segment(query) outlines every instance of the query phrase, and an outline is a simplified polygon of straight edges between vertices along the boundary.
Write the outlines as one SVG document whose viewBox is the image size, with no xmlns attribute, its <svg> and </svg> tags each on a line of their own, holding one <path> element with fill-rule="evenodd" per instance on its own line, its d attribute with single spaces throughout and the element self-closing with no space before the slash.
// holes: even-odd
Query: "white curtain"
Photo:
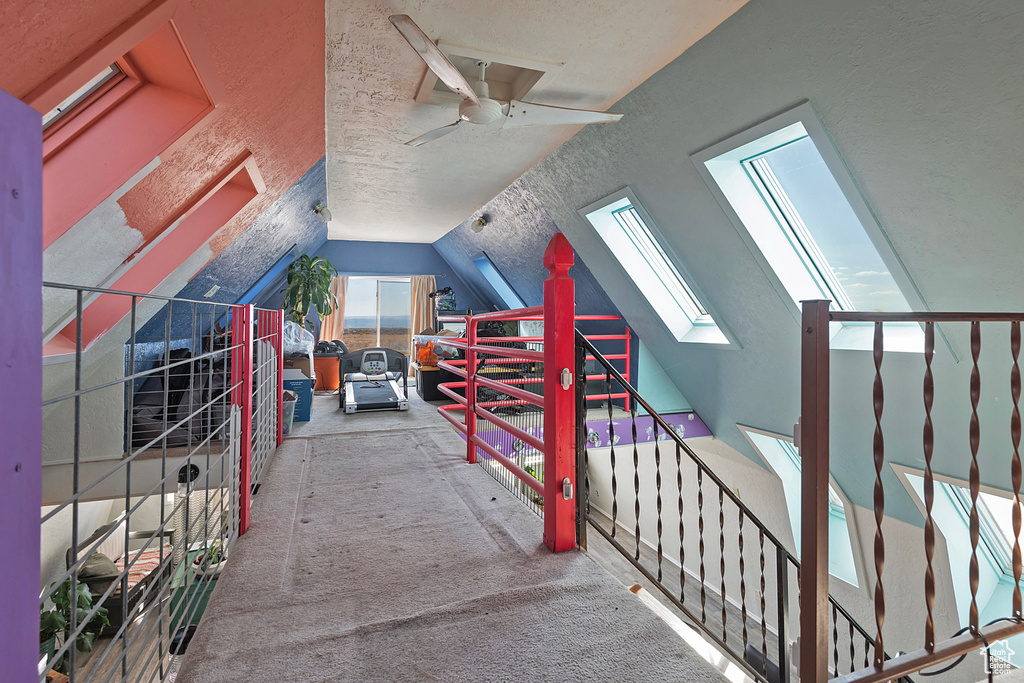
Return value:
<svg viewBox="0 0 1024 683">
<path fill-rule="evenodd" d="M 331 293 L 337 298 L 337 305 L 332 313 L 322 318 L 320 333 L 320 341 L 327 341 L 339 340 L 343 338 L 345 301 L 349 276 L 338 276 L 333 279 L 330 288 Z"/>
<path fill-rule="evenodd" d="M 411 276 L 411 325 L 413 334 L 418 334 L 425 329 L 433 326 L 434 310 L 433 301 L 428 295 L 436 289 L 435 276 L 431 275 Z"/>
</svg>

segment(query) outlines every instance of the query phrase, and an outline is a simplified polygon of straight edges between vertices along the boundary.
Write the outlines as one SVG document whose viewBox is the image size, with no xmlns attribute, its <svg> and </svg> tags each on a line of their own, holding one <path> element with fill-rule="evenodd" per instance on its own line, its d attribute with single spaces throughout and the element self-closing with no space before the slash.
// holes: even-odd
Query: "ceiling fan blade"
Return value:
<svg viewBox="0 0 1024 683">
<path fill-rule="evenodd" d="M 455 123 L 435 129 L 424 134 L 405 143 L 409 146 L 417 147 L 448 134 L 454 132 L 456 128 L 467 122 L 461 119 Z"/>
<path fill-rule="evenodd" d="M 559 125 L 601 123 L 610 123 L 619 121 L 623 115 L 619 113 L 615 113 L 573 109 L 512 100 L 508 106 L 508 112 L 502 127 L 514 127 L 532 125 Z"/>
<path fill-rule="evenodd" d="M 433 72 L 454 92 L 478 105 L 480 104 L 479 98 L 465 78 L 443 53 L 418 26 L 408 15 L 391 15 L 389 19 Z"/>
</svg>

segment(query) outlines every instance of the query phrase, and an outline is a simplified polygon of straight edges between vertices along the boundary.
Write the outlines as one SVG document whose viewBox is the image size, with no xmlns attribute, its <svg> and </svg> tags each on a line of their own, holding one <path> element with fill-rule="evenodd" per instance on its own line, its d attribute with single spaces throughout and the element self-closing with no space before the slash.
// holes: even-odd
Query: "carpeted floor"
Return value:
<svg viewBox="0 0 1024 683">
<path fill-rule="evenodd" d="M 315 399 L 313 421 L 300 425 L 278 450 L 253 505 L 251 530 L 237 542 L 177 678 L 177 682 L 272 681 L 714 681 L 725 680 L 620 583 L 580 552 L 552 555 L 541 544 L 542 522 L 478 467 L 464 463 L 464 444 L 427 405 L 415 398 L 409 412 L 344 416 L 335 397 Z"/>
</svg>

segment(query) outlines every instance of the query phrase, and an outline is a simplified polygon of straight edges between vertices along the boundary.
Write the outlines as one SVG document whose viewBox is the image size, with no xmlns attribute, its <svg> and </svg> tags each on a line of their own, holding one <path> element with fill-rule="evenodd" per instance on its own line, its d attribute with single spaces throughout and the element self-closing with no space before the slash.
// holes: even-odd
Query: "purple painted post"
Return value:
<svg viewBox="0 0 1024 683">
<path fill-rule="evenodd" d="M 40 114 L 0 89 L 0 293 L 0 388 L 0 528 L 0 548 L 6 549 L 0 565 L 0 605 L 4 605 L 4 615 L 0 622 L 0 667 L 5 681 L 22 682 L 37 681 L 39 619 L 42 395 L 42 141 Z"/>
</svg>

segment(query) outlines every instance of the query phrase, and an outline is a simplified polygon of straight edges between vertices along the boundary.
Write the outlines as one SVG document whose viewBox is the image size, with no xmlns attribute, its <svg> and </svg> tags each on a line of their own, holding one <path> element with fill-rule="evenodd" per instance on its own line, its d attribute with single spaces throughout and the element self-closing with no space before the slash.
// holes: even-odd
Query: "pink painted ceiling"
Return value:
<svg viewBox="0 0 1024 683">
<path fill-rule="evenodd" d="M 130 226 L 140 231 L 147 242 L 156 237 L 202 188 L 247 150 L 253 154 L 267 189 L 228 222 L 211 243 L 215 255 L 221 251 L 324 155 L 324 3 L 307 0 L 171 0 L 189 4 L 204 45 L 188 44 L 189 50 L 204 57 L 196 60 L 204 80 L 217 83 L 216 109 L 189 135 L 160 154 L 162 163 L 119 201 Z M 52 0 L 43 4 L 32 0 L 6 0 L 0 6 L 0 88 L 23 99 L 148 4 L 137 0 Z"/>
</svg>

